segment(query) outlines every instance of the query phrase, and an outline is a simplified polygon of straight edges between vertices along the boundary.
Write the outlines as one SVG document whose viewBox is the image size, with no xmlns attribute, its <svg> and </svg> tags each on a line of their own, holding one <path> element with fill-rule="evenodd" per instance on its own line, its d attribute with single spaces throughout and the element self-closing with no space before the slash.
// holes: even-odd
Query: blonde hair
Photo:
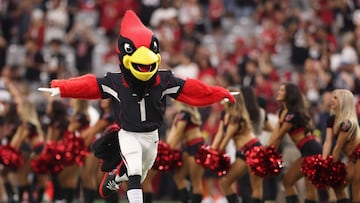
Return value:
<svg viewBox="0 0 360 203">
<path fill-rule="evenodd" d="M 190 115 L 191 119 L 190 117 L 191 122 L 195 124 L 200 126 L 202 123 L 202 121 L 200 113 L 197 107 L 191 106 L 181 103 L 182 105 L 181 104 L 181 109 L 189 113 L 190 113 Z"/>
<path fill-rule="evenodd" d="M 248 111 L 246 107 L 245 101 L 243 95 L 240 90 L 240 89 L 234 87 L 230 87 L 229 90 L 229 91 L 234 92 L 238 92 L 238 94 L 234 95 L 236 102 L 234 103 L 225 103 L 225 109 L 231 116 L 232 120 L 238 121 L 242 121 L 241 126 L 241 131 L 253 130 L 252 129 L 252 127 L 250 117 Z"/>
<path fill-rule="evenodd" d="M 351 127 L 349 131 L 349 135 L 351 135 L 354 133 L 360 133 L 358 123 L 358 119 L 356 113 L 354 99 L 354 97 L 350 90 L 344 89 L 337 89 L 333 91 L 333 95 L 334 94 L 338 96 L 339 103 L 339 107 L 336 113 L 334 109 L 330 109 L 330 113 L 336 117 L 334 125 L 334 129 L 337 133 L 339 129 L 342 122 L 348 120 L 352 123 Z"/>
<path fill-rule="evenodd" d="M 23 100 L 20 108 L 19 109 L 19 114 L 21 121 L 26 122 L 28 122 L 36 126 L 37 133 L 43 135 L 42 127 L 41 126 L 36 109 L 33 103 L 28 100 L 24 99 L 26 100 Z"/>
<path fill-rule="evenodd" d="M 74 99 L 72 104 L 73 108 L 73 115 L 77 114 L 78 113 L 82 113 L 88 116 L 89 116 L 88 114 L 89 102 L 88 100 Z"/>
</svg>

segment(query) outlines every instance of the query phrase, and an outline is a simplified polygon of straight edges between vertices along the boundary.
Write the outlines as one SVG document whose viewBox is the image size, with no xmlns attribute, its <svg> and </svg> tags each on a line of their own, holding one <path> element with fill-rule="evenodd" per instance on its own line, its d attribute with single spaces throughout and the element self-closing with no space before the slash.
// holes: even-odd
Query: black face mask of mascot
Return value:
<svg viewBox="0 0 360 203">
<path fill-rule="evenodd" d="M 118 54 L 120 63 L 119 66 L 123 76 L 129 87 L 138 97 L 140 100 L 144 97 L 146 92 L 155 84 L 157 75 L 157 71 L 149 80 L 145 81 L 140 80 L 133 75 L 130 70 L 125 67 L 122 60 L 125 55 L 127 55 L 132 54 L 135 50 L 136 49 L 130 39 L 119 36 L 118 41 L 118 46 L 120 53 Z M 154 36 L 153 36 L 151 41 L 152 41 L 150 48 L 154 53 L 158 54 L 159 52 L 158 39 Z M 151 69 L 155 68 L 155 65 L 152 65 Z"/>
</svg>

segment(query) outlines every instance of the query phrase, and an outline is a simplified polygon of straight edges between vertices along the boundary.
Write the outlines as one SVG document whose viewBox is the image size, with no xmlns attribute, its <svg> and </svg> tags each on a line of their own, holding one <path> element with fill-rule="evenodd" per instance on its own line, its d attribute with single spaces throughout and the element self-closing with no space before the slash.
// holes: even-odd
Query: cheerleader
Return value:
<svg viewBox="0 0 360 203">
<path fill-rule="evenodd" d="M 29 90 L 20 83 L 16 85 L 13 81 L 6 79 L 4 81 L 16 105 L 17 114 L 19 117 L 19 121 L 16 132 L 11 140 L 10 145 L 16 149 L 20 150 L 24 158 L 24 165 L 16 171 L 12 173 L 10 179 L 14 180 L 14 183 L 18 189 L 18 192 L 20 203 L 23 199 L 23 194 L 28 192 L 29 201 L 35 201 L 39 202 L 42 201 L 47 175 L 35 174 L 34 179 L 29 179 L 29 175 L 33 173 L 30 164 L 32 159 L 36 157 L 42 151 L 44 142 L 44 135 L 35 106 L 31 101 L 26 98 L 20 88 L 24 88 L 25 92 Z M 35 184 L 34 187 L 38 196 L 35 200 L 33 194 L 32 184 Z"/>
<path fill-rule="evenodd" d="M 268 133 L 271 133 L 273 131 L 273 127 L 268 118 L 267 113 L 265 109 L 259 105 L 258 100 L 255 94 L 253 89 L 249 86 L 244 86 L 240 88 L 243 95 L 245 95 L 244 100 L 247 110 L 248 110 L 250 119 L 253 127 L 253 131 L 255 135 L 259 138 L 260 142 L 264 145 L 268 142 Z M 278 177 L 274 176 L 275 177 L 268 177 L 264 178 L 263 183 L 264 189 L 263 193 L 264 200 L 271 201 L 276 201 L 278 182 Z M 246 189 L 246 185 L 249 185 L 249 178 L 248 174 L 241 178 L 240 180 L 241 196 L 244 202 L 244 196 L 251 196 L 251 190 Z"/>
<path fill-rule="evenodd" d="M 103 117 L 99 119 L 99 115 L 97 111 L 90 105 L 88 101 L 83 100 L 80 102 L 85 102 L 85 108 L 83 113 L 88 116 L 89 121 L 89 125 L 82 129 L 80 135 L 81 138 L 84 142 L 85 147 L 89 149 L 86 157 L 83 164 L 80 168 L 80 181 L 83 194 L 84 203 L 93 203 L 97 196 L 97 190 L 99 183 L 98 178 L 99 164 L 99 160 L 95 157 L 94 153 L 90 150 L 90 146 L 93 142 L 100 131 L 105 129 L 107 123 L 109 119 L 111 123 L 113 119 L 109 118 Z M 104 102 L 109 102 L 108 100 Z M 104 125 L 102 122 L 105 122 Z"/>
<path fill-rule="evenodd" d="M 341 153 L 344 153 L 349 160 L 346 168 L 347 176 L 347 181 L 352 185 L 352 202 L 360 202 L 360 161 L 360 131 L 357 118 L 353 94 L 349 90 L 343 89 L 337 89 L 332 92 L 331 99 L 331 107 L 330 112 L 331 116 L 327 119 L 326 138 L 323 147 L 323 158 L 327 158 L 331 154 L 333 158 L 333 162 L 339 161 Z M 334 189 L 337 199 L 337 203 L 346 203 L 350 202 L 344 186 L 339 187 Z M 331 152 L 334 137 L 336 139 L 334 147 Z"/>
<path fill-rule="evenodd" d="M 83 100 L 71 99 L 71 105 L 73 109 L 73 113 L 70 118 L 68 127 L 67 132 L 63 135 L 61 139 L 62 139 L 63 143 L 67 143 L 66 139 L 67 140 L 71 140 L 75 138 L 81 136 L 81 132 L 89 127 L 90 122 L 88 112 L 88 100 Z M 64 199 L 67 203 L 71 203 L 75 197 L 77 187 L 79 182 L 80 174 L 80 165 L 84 163 L 73 162 L 68 164 L 66 163 L 64 168 L 56 176 L 56 181 L 58 182 L 59 188 L 62 194 L 61 199 Z M 71 158 L 75 161 L 75 156 Z M 94 177 L 89 176 L 89 179 Z"/>
<path fill-rule="evenodd" d="M 87 151 L 89 152 L 85 158 L 84 162 L 80 168 L 80 181 L 81 187 L 83 194 L 84 203 L 93 203 L 97 195 L 98 179 L 97 175 L 99 167 L 98 166 L 98 160 L 92 152 L 89 150 Z M 84 121 L 84 123 L 81 123 L 82 127 L 80 131 L 80 137 L 84 142 L 85 147 L 89 149 L 90 145 L 96 138 L 97 131 L 93 131 L 93 133 L 87 134 L 88 130 L 91 130 L 95 123 L 99 122 L 97 111 L 94 119 L 94 117 L 91 110 L 91 106 L 88 101 L 84 100 L 80 101 L 86 103 L 82 112 L 81 110 L 79 115 L 84 115 L 87 117 Z"/>
<path fill-rule="evenodd" d="M 260 146 L 260 143 L 253 131 L 253 127 L 251 123 L 250 117 L 245 105 L 243 96 L 239 89 L 232 88 L 230 91 L 239 92 L 239 94 L 235 95 L 236 103 L 224 103 L 225 110 L 225 114 L 219 125 L 218 131 L 211 145 L 211 148 L 218 151 L 224 151 L 230 140 L 233 140 L 237 149 L 235 162 L 231 165 L 230 169 L 225 175 L 220 178 L 220 185 L 227 200 L 232 203 L 238 203 L 239 199 L 235 190 L 232 186 L 238 179 L 246 174 L 247 170 L 250 170 L 247 165 L 246 161 L 245 152 L 256 146 Z M 263 179 L 260 177 L 250 173 L 250 180 L 252 191 L 252 199 L 254 203 L 259 203 L 263 202 Z"/>
<path fill-rule="evenodd" d="M 2 100 L 0 101 L 2 106 L 3 106 L 3 110 L 1 116 L 1 125 L 0 129 L 1 143 L 0 147 L 5 147 L 9 145 L 10 142 L 16 131 L 17 127 L 20 123 L 19 118 L 17 114 L 16 105 L 12 100 L 10 95 L 7 91 L 7 98 L 6 100 Z M 14 191 L 11 183 L 9 177 L 9 171 L 12 171 L 6 167 L 4 167 L 1 171 L 1 175 L 3 179 L 4 183 L 3 183 L 6 194 L 5 197 L 3 196 L 0 198 L 5 200 L 4 202 L 14 203 Z"/>
<path fill-rule="evenodd" d="M 49 121 L 44 125 L 46 128 L 46 139 L 48 143 L 55 142 L 62 140 L 67 131 L 69 124 L 68 112 L 68 108 L 64 101 L 65 100 L 59 100 L 53 99 L 50 96 L 47 103 L 45 119 L 43 119 Z M 60 186 L 60 181 L 55 173 L 50 174 L 52 184 L 54 189 L 54 191 L 52 199 L 55 201 L 63 199 L 63 194 L 62 190 Z"/>
<path fill-rule="evenodd" d="M 301 153 L 301 157 L 294 161 L 294 162 L 285 173 L 283 180 L 283 185 L 285 189 L 286 199 L 286 203 L 295 203 L 299 202 L 296 189 L 295 184 L 303 175 L 300 169 L 303 161 L 304 157 L 322 153 L 322 148 L 319 142 L 315 140 L 314 136 L 312 134 L 312 122 L 307 107 L 306 107 L 304 98 L 298 86 L 290 83 L 285 84 L 281 84 L 277 93 L 276 100 L 281 104 L 279 114 L 279 119 L 269 139 L 268 145 L 271 146 L 279 147 L 281 141 L 286 134 L 288 134 Z M 312 185 L 308 179 L 305 179 L 306 195 L 305 203 L 313 203 L 317 202 L 317 190 L 314 185 Z"/>
<path fill-rule="evenodd" d="M 14 182 L 13 184 L 18 188 L 19 202 L 23 201 L 24 192 L 28 194 L 28 201 L 33 202 L 40 202 L 42 201 L 45 185 L 47 179 L 47 175 L 35 174 L 34 180 L 30 180 L 29 176 L 32 172 L 31 164 L 31 160 L 37 156 L 42 150 L 44 141 L 44 137 L 42 129 L 37 114 L 35 107 L 30 101 L 26 100 L 22 100 L 20 105 L 18 106 L 18 110 L 21 123 L 17 128 L 16 132 L 14 136 L 11 140 L 10 145 L 15 149 L 19 150 L 24 158 L 24 165 L 12 173 L 11 174 L 11 178 Z M 33 195 L 32 184 L 38 189 L 37 194 L 38 196 L 36 200 Z"/>
<path fill-rule="evenodd" d="M 104 174 L 103 173 L 98 166 L 100 161 L 95 157 L 94 153 L 90 153 L 90 155 L 86 158 L 84 167 L 82 169 L 81 174 L 81 178 L 83 186 L 85 203 L 93 202 L 95 192 L 94 191 L 98 186 Z M 97 134 L 105 131 L 105 129 L 115 122 L 114 116 L 111 110 L 111 99 L 103 99 L 98 101 L 100 112 L 100 118 L 91 126 L 82 132 L 81 136 L 84 140 L 86 146 L 90 146 L 97 138 Z M 117 193 L 113 193 L 110 197 L 105 198 L 106 202 L 118 202 L 119 198 Z M 92 178 L 94 174 L 99 174 L 96 180 Z"/>
<path fill-rule="evenodd" d="M 182 103 L 176 102 L 180 107 L 180 111 L 176 114 L 173 122 L 167 139 L 167 143 L 169 144 L 171 149 L 175 149 L 180 142 L 183 146 L 184 152 L 183 151 L 182 162 L 183 164 L 181 168 L 175 171 L 173 177 L 177 187 L 179 196 L 182 203 L 188 203 L 188 195 L 186 178 L 189 174 L 192 189 L 190 198 L 192 203 L 200 203 L 202 199 L 203 190 L 202 185 L 202 179 L 204 172 L 204 170 L 202 166 L 196 163 L 195 156 L 198 151 L 199 147 L 204 144 L 204 138 L 202 137 L 200 127 L 202 123 L 201 117 L 197 107 L 193 107 Z"/>
</svg>

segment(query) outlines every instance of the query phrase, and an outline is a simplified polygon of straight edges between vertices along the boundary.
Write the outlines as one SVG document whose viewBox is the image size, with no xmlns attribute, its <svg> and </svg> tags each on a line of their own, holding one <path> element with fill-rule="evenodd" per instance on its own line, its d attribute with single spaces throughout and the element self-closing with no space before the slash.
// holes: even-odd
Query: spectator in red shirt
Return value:
<svg viewBox="0 0 360 203">
<path fill-rule="evenodd" d="M 118 29 L 121 18 L 124 14 L 127 9 L 137 10 L 137 1 L 125 0 L 120 1 L 116 0 L 97 0 L 97 2 L 100 14 L 100 19 L 99 26 L 104 29 L 105 33 L 109 33 L 113 32 L 117 33 L 119 29 Z"/>
</svg>

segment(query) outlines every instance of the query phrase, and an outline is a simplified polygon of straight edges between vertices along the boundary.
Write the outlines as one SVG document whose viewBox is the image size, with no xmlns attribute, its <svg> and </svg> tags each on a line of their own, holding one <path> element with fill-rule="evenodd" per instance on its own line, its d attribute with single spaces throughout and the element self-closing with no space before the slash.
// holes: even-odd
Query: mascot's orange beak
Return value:
<svg viewBox="0 0 360 203">
<path fill-rule="evenodd" d="M 133 76 L 137 79 L 141 81 L 147 81 L 151 79 L 156 73 L 158 69 L 161 59 L 159 52 L 159 47 L 157 39 L 154 36 L 153 32 L 144 25 L 133 11 L 128 10 L 125 14 L 121 24 L 120 35 L 117 49 L 119 53 L 120 57 L 120 62 L 125 68 L 125 69 L 130 71 Z"/>
</svg>

